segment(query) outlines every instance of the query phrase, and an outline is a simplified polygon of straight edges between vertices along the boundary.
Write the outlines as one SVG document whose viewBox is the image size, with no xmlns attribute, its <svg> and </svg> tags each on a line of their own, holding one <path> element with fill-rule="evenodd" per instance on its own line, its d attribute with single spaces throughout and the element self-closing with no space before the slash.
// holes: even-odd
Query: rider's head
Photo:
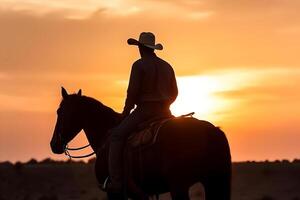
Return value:
<svg viewBox="0 0 300 200">
<path fill-rule="evenodd" d="M 142 57 L 146 55 L 153 54 L 154 50 L 162 50 L 163 48 L 163 46 L 159 43 L 156 44 L 155 41 L 155 36 L 153 33 L 149 32 L 142 32 L 140 35 L 138 40 L 137 40 L 133 38 L 129 38 L 127 41 L 128 44 L 131 45 L 135 45 L 139 47 L 139 51 L 141 56 Z"/>
<path fill-rule="evenodd" d="M 138 44 L 139 51 L 142 58 L 144 56 L 147 55 L 154 53 L 154 49 L 150 48 L 140 44 L 139 46 Z"/>
</svg>

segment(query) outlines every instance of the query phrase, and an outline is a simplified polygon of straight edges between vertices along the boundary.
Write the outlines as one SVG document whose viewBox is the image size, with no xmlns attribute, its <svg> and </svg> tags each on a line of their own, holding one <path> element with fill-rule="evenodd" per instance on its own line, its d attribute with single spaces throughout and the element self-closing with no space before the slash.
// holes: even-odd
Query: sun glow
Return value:
<svg viewBox="0 0 300 200">
<path fill-rule="evenodd" d="M 211 76 L 188 76 L 186 77 L 181 77 L 177 78 L 179 94 L 176 101 L 172 104 L 171 109 L 172 113 L 177 116 L 191 112 L 195 112 L 195 117 L 202 119 L 206 119 L 212 120 L 216 119 L 215 113 L 220 112 L 225 106 L 225 101 L 216 95 L 214 94 L 221 91 L 224 89 L 224 85 L 215 77 Z"/>
</svg>

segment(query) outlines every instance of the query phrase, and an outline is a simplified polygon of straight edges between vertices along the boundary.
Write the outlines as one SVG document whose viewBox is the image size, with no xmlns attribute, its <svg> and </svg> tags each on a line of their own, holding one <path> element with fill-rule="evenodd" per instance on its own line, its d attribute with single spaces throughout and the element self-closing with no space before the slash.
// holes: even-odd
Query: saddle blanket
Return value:
<svg viewBox="0 0 300 200">
<path fill-rule="evenodd" d="M 128 145 L 131 147 L 142 147 L 151 145 L 155 143 L 156 142 L 159 130 L 163 124 L 170 120 L 174 119 L 176 117 L 168 117 L 170 118 L 166 118 L 153 120 L 152 119 L 150 123 L 148 122 L 143 123 L 143 128 L 133 133 L 128 139 Z"/>
<path fill-rule="evenodd" d="M 179 118 L 192 117 L 194 114 L 194 112 L 193 112 L 177 117 L 171 116 L 167 118 L 153 119 L 149 121 L 151 122 L 145 122 L 142 124 L 142 128 L 132 134 L 128 139 L 128 140 L 127 144 L 131 147 L 139 147 L 150 146 L 156 142 L 159 132 L 160 128 L 167 122 L 174 119 Z"/>
</svg>

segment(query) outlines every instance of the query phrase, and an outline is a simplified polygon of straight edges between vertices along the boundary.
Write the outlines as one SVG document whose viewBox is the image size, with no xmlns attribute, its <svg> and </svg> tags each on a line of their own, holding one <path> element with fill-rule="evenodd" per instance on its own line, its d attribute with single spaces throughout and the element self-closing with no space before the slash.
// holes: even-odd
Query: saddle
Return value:
<svg viewBox="0 0 300 200">
<path fill-rule="evenodd" d="M 179 116 L 180 117 L 175 117 L 172 115 L 167 117 L 151 119 L 139 125 L 136 131 L 129 137 L 127 141 L 127 145 L 133 148 L 150 146 L 156 143 L 158 135 L 160 129 L 165 123 L 169 121 L 177 118 L 190 117 L 195 113 L 193 112 L 188 114 Z"/>
</svg>

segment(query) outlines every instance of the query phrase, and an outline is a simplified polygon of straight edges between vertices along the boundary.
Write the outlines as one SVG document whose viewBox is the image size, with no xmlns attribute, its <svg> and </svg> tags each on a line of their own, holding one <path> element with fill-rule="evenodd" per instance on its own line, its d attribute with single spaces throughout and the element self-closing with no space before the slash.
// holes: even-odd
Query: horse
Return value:
<svg viewBox="0 0 300 200">
<path fill-rule="evenodd" d="M 173 200 L 184 200 L 189 199 L 189 187 L 198 182 L 202 183 L 205 193 L 206 200 L 230 200 L 231 192 L 231 156 L 228 141 L 223 131 L 209 122 L 191 117 L 185 118 L 174 118 L 165 123 L 160 127 L 156 143 L 146 148 L 141 148 L 133 149 L 129 147 L 124 152 L 124 166 L 126 173 L 126 198 L 129 197 L 133 199 L 147 199 L 151 196 L 169 192 Z M 57 111 L 57 120 L 50 144 L 53 153 L 57 154 L 61 154 L 65 152 L 67 144 L 83 129 L 92 148 L 96 153 L 95 172 L 98 183 L 101 185 L 107 180 L 108 174 L 108 162 L 109 130 L 118 125 L 122 119 L 122 115 L 93 98 L 82 95 L 81 88 L 77 93 L 69 94 L 62 86 L 62 100 Z M 108 193 L 108 199 L 116 199 Z"/>
</svg>

